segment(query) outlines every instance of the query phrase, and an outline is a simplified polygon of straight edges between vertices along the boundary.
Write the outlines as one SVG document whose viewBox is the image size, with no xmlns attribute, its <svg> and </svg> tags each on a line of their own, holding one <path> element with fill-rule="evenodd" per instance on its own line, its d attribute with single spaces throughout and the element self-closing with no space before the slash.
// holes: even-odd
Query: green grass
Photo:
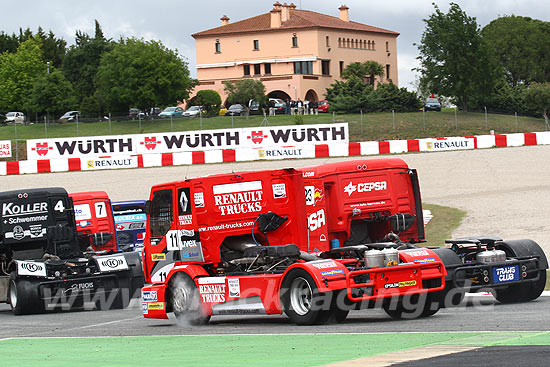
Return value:
<svg viewBox="0 0 550 367">
<path fill-rule="evenodd" d="M 31 338 L 0 340 L 0 347 L 10 353 L 3 353 L 2 366 L 53 366 L 57 367 L 74 366 L 130 366 L 150 365 L 167 366 L 271 366 L 317 366 L 333 362 L 344 361 L 420 347 L 438 345 L 477 345 L 481 346 L 500 345 L 547 345 L 550 341 L 550 332 L 511 332 L 497 333 L 469 332 L 467 333 L 391 333 L 334 335 L 330 334 L 242 335 L 115 337 L 109 338 Z"/>
<path fill-rule="evenodd" d="M 432 212 L 433 218 L 427 225 L 425 228 L 427 243 L 423 244 L 423 246 L 443 246 L 445 240 L 451 238 L 452 233 L 460 224 L 463 218 L 466 214 L 466 212 L 459 209 L 431 204 L 423 204 L 423 209 L 428 209 Z"/>
<path fill-rule="evenodd" d="M 424 113 L 420 112 L 402 113 L 375 113 L 335 115 L 329 114 L 310 115 L 302 117 L 304 124 L 320 124 L 336 122 L 348 122 L 350 131 L 350 142 L 433 137 L 481 135 L 488 134 L 490 130 L 500 133 L 543 131 L 545 127 L 543 118 L 518 117 L 516 122 L 515 116 L 489 114 L 486 122 L 484 113 L 456 113 L 456 121 L 454 111 Z M 198 118 L 191 119 L 183 118 L 175 119 L 172 124 L 169 120 L 140 121 L 123 121 L 84 123 L 78 123 L 78 133 L 76 123 L 57 124 L 52 122 L 45 127 L 44 123 L 25 126 L 18 125 L 15 130 L 13 125 L 0 127 L 0 140 L 47 138 L 131 134 L 208 129 L 220 129 L 261 126 L 264 116 L 234 117 L 217 116 L 210 118 Z M 297 119 L 288 115 L 268 117 L 269 125 L 295 125 Z M 18 152 L 19 159 L 24 159 L 26 155 L 24 142 L 20 140 Z"/>
</svg>

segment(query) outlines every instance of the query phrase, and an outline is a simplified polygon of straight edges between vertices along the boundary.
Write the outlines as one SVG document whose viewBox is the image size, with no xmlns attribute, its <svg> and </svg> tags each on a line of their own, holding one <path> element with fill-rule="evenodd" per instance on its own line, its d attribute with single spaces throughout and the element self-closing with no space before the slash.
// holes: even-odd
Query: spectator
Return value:
<svg viewBox="0 0 550 367">
<path fill-rule="evenodd" d="M 285 113 L 286 115 L 290 115 L 291 113 L 291 103 L 289 99 L 287 99 L 285 105 L 286 108 Z"/>
<path fill-rule="evenodd" d="M 309 100 L 305 100 L 304 103 L 304 114 L 307 115 L 309 114 Z"/>
<path fill-rule="evenodd" d="M 314 115 L 312 114 L 318 115 L 318 102 L 316 101 L 311 101 L 309 105 L 311 110 L 311 114 Z"/>
<path fill-rule="evenodd" d="M 303 114 L 303 103 L 300 98 L 299 98 L 297 102 L 297 112 L 300 116 L 301 115 Z"/>
</svg>

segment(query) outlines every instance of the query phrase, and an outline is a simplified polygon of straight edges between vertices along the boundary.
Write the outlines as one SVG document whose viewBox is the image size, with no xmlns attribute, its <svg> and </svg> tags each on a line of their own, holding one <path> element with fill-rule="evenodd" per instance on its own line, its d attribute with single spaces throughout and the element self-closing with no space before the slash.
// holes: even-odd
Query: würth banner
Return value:
<svg viewBox="0 0 550 367">
<path fill-rule="evenodd" d="M 27 159 L 31 160 L 61 158 L 66 158 L 157 153 L 172 153 L 194 151 L 204 151 L 222 149 L 296 146 L 318 144 L 349 143 L 348 123 L 333 124 L 294 126 L 281 126 L 199 131 L 191 131 L 172 133 L 86 137 L 74 138 L 40 139 L 27 140 Z"/>
</svg>

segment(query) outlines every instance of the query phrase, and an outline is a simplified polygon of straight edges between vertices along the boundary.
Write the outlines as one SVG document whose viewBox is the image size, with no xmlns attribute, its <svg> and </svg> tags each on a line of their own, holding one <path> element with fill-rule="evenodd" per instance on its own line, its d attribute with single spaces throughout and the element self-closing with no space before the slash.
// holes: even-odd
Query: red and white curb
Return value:
<svg viewBox="0 0 550 367">
<path fill-rule="evenodd" d="M 276 160 L 292 158 L 312 158 L 358 156 L 451 150 L 478 149 L 497 147 L 511 147 L 541 145 L 550 145 L 550 132 L 533 132 L 529 133 L 502 134 L 459 137 L 360 142 L 324 144 L 284 147 L 272 147 L 210 150 L 170 153 L 159 153 L 82 158 L 69 158 L 0 162 L 0 175 L 11 175 L 56 172 L 80 171 L 104 169 L 167 166 L 269 160 Z M 437 149 L 438 143 L 450 142 L 447 146 Z"/>
</svg>

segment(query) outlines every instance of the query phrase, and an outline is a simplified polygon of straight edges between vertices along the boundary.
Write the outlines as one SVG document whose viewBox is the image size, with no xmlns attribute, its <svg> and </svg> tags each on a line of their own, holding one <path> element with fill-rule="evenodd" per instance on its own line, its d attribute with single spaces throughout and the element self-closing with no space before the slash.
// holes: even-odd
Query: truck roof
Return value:
<svg viewBox="0 0 550 367">
<path fill-rule="evenodd" d="M 19 194 L 23 192 L 33 196 L 38 195 L 52 195 L 58 194 L 63 195 L 67 195 L 67 191 L 63 188 L 59 187 L 53 187 L 51 188 L 43 188 L 23 189 L 0 192 L 0 199 L 10 199 Z"/>
<path fill-rule="evenodd" d="M 96 198 L 109 200 L 109 198 L 108 194 L 104 191 L 91 191 L 87 192 L 84 192 L 70 193 L 70 195 L 75 201 L 78 200 L 85 200 L 96 199 L 98 199 Z"/>
<path fill-rule="evenodd" d="M 318 176 L 323 176 L 331 174 L 353 171 L 357 170 L 359 165 L 362 165 L 361 169 L 370 171 L 377 170 L 397 168 L 405 169 L 409 168 L 404 160 L 397 158 L 385 158 L 383 159 L 368 159 L 348 161 L 342 161 L 307 167 L 299 168 L 299 171 L 305 172 L 310 171 L 314 172 Z M 366 168 L 363 166 L 366 165 Z"/>
</svg>

